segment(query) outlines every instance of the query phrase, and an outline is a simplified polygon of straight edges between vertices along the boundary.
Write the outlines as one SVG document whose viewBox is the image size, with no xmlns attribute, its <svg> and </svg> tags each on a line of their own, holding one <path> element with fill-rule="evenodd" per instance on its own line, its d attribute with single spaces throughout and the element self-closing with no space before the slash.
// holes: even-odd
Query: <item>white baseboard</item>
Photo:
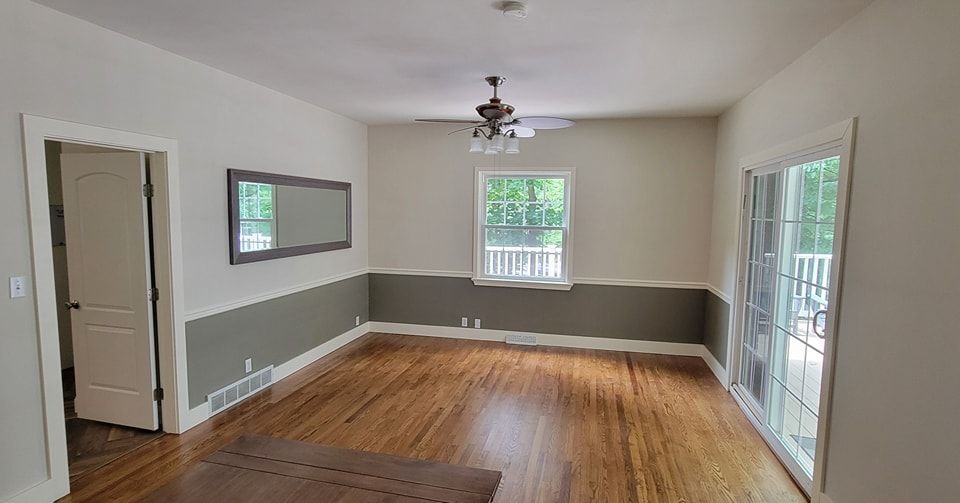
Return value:
<svg viewBox="0 0 960 503">
<path fill-rule="evenodd" d="M 47 501 L 55 501 L 64 496 L 68 495 L 70 491 L 68 480 L 57 480 L 49 478 L 12 496 L 8 499 L 3 500 L 6 503 L 33 503 Z"/>
<path fill-rule="evenodd" d="M 369 321 L 275 367 L 275 383 L 369 332 L 392 333 L 396 334 L 504 342 L 506 334 L 531 335 L 537 337 L 538 345 L 576 348 L 701 357 L 724 387 L 727 382 L 726 371 L 703 344 L 652 341 L 644 341 L 499 330 Z M 182 432 L 186 431 L 209 419 L 209 405 L 205 402 L 189 410 Z"/>
<path fill-rule="evenodd" d="M 273 384 L 285 378 L 302 369 L 308 365 L 325 356 L 371 331 L 368 322 L 360 325 L 318 346 L 275 367 Z M 210 418 L 209 405 L 206 401 L 201 404 L 189 410 L 180 434 L 200 424 Z"/>
<path fill-rule="evenodd" d="M 364 335 L 370 331 L 369 321 L 356 327 L 276 367 L 274 376 L 276 382 L 302 369 L 308 365 Z"/>
<path fill-rule="evenodd" d="M 719 362 L 705 345 L 701 347 L 703 350 L 701 356 L 704 361 L 724 387 L 724 388 L 728 388 L 728 372 Z"/>
<path fill-rule="evenodd" d="M 538 345 L 619 351 L 703 357 L 705 348 L 702 344 L 646 341 L 537 333 L 489 329 L 482 329 L 370 321 L 370 331 L 377 332 L 424 336 L 479 340 L 503 342 L 507 334 L 530 335 L 537 337 Z"/>
<path fill-rule="evenodd" d="M 179 433 L 181 434 L 205 421 L 210 417 L 209 412 L 210 407 L 207 401 L 205 401 L 197 406 L 188 410 L 185 418 L 182 418 L 181 430 Z"/>
<path fill-rule="evenodd" d="M 412 324 L 370 321 L 369 326 L 371 331 L 384 333 L 504 342 L 507 334 L 536 336 L 539 345 L 591 349 L 701 357 L 721 384 L 726 388 L 728 382 L 727 371 L 703 344 L 661 342 L 564 335 L 501 330 Z"/>
</svg>

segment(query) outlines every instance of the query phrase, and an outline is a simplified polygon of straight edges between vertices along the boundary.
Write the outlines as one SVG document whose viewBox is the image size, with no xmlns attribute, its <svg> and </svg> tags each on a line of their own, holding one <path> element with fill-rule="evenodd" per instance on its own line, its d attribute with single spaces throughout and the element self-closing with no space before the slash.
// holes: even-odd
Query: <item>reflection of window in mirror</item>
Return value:
<svg viewBox="0 0 960 503">
<path fill-rule="evenodd" d="M 276 247 L 276 222 L 274 209 L 275 203 L 274 185 L 261 183 L 240 181 L 239 186 L 240 218 L 240 251 L 244 252 L 271 249 Z"/>
<path fill-rule="evenodd" d="M 228 169 L 230 249 L 230 264 L 239 264 L 347 248 L 351 247 L 351 183 L 283 175 Z"/>
</svg>

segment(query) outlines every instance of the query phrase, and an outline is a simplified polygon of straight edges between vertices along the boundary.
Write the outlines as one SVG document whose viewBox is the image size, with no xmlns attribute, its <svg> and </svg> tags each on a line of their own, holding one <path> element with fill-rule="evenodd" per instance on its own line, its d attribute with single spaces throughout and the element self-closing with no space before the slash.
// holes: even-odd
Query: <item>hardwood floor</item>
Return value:
<svg viewBox="0 0 960 503">
<path fill-rule="evenodd" d="M 380 334 L 369 334 L 183 435 L 166 435 L 73 482 L 73 493 L 63 501 L 137 501 L 245 432 L 501 471 L 504 475 L 495 502 L 625 501 L 746 502 L 806 501 L 731 398 L 699 358 L 559 348 L 510 346 L 501 343 Z"/>
<path fill-rule="evenodd" d="M 162 435 L 161 431 L 149 431 L 77 418 L 74 405 L 76 394 L 74 368 L 62 369 L 62 380 L 65 410 L 68 463 L 71 480 L 75 480 L 85 473 L 108 463 Z"/>
<path fill-rule="evenodd" d="M 161 436 L 163 432 L 155 432 L 97 422 L 78 418 L 71 418 L 66 421 L 66 427 L 68 450 L 69 471 L 71 479 L 76 479 L 88 472 L 106 464 L 120 457 Z"/>
<path fill-rule="evenodd" d="M 179 502 L 200 503 L 219 501 L 258 503 L 264 501 L 304 501 L 354 503 L 364 502 L 427 503 L 491 503 L 499 487 L 502 474 L 498 471 L 441 463 L 264 436 L 244 435 L 193 466 L 183 474 L 147 497 L 147 501 L 157 503 Z"/>
</svg>

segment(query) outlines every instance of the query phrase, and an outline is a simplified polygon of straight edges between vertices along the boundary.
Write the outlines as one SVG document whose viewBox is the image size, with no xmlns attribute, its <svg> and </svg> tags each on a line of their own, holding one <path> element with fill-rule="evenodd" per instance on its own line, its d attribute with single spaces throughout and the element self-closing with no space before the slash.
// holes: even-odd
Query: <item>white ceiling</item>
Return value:
<svg viewBox="0 0 960 503">
<path fill-rule="evenodd" d="M 716 115 L 777 72 L 869 3 L 868 0 L 528 0 L 529 16 L 523 20 L 503 17 L 491 0 L 168 0 L 38 0 L 39 3 L 370 124 L 403 123 L 417 117 L 474 118 L 473 108 L 491 95 L 483 76 L 498 74 L 509 78 L 500 96 L 517 108 L 517 115 L 551 115 L 579 118 Z"/>
</svg>

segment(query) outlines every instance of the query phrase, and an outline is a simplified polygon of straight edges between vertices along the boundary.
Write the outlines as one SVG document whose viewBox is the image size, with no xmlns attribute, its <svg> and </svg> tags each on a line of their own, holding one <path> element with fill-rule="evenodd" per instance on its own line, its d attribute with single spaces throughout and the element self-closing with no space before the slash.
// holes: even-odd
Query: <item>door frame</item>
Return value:
<svg viewBox="0 0 960 503">
<path fill-rule="evenodd" d="M 31 115 L 21 114 L 35 302 L 39 347 L 48 479 L 14 497 L 12 501 L 28 501 L 53 500 L 69 493 L 69 476 L 59 352 L 59 346 L 46 167 L 45 141 L 56 141 L 143 152 L 150 157 L 151 179 L 155 189 L 153 201 L 154 259 L 159 300 L 156 304 L 159 381 L 165 395 L 160 405 L 164 432 L 181 433 L 190 427 L 188 398 L 184 307 L 178 142 L 173 139 Z"/>
<path fill-rule="evenodd" d="M 833 251 L 834 256 L 829 285 L 832 296 L 825 323 L 825 330 L 832 334 L 825 341 L 816 449 L 817 454 L 814 465 L 812 483 L 809 487 L 797 481 L 814 503 L 821 502 L 824 485 L 824 473 L 828 454 L 829 432 L 835 364 L 835 353 L 842 299 L 842 284 L 850 186 L 852 171 L 857 118 L 853 117 L 791 141 L 740 159 L 739 219 L 738 229 L 737 280 L 732 307 L 734 316 L 728 340 L 727 360 L 730 364 L 726 384 L 741 408 L 764 439 L 786 466 L 792 461 L 782 457 L 785 452 L 776 440 L 772 441 L 764 434 L 765 422 L 757 419 L 749 405 L 738 394 L 738 387 L 734 386 L 740 375 L 740 353 L 738 349 L 742 341 L 744 310 L 739 307 L 744 304 L 746 270 L 744 264 L 749 248 L 749 211 L 746 199 L 752 171 L 773 164 L 833 149 L 840 149 L 840 162 L 836 209 L 837 215 Z"/>
</svg>

